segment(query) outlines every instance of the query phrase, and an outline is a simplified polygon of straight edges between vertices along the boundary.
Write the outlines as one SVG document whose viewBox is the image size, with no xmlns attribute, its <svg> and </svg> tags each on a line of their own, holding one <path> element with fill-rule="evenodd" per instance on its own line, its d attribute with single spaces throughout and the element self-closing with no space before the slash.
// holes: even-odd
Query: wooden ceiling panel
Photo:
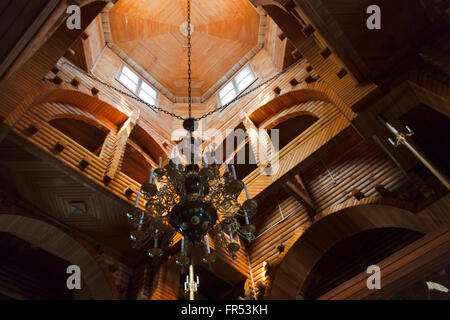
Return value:
<svg viewBox="0 0 450 320">
<path fill-rule="evenodd" d="M 187 59 L 186 54 L 187 38 L 180 32 L 180 25 L 186 21 L 186 1 L 140 0 L 120 0 L 110 12 L 111 29 L 113 41 L 154 78 L 175 96 L 182 97 L 187 96 Z M 194 30 L 192 37 L 192 96 L 201 96 L 221 78 L 244 56 L 257 44 L 260 19 L 259 15 L 247 0 L 214 0 L 208 1 L 192 0 L 191 9 L 191 19 Z"/>
</svg>

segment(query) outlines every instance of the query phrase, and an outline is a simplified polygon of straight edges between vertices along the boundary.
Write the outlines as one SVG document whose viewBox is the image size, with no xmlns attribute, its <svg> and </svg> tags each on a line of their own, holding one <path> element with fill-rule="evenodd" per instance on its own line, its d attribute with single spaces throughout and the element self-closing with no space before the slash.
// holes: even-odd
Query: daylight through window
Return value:
<svg viewBox="0 0 450 320">
<path fill-rule="evenodd" d="M 127 66 L 123 65 L 120 72 L 118 80 L 129 89 L 135 93 L 139 97 L 146 102 L 152 105 L 156 105 L 157 92 L 145 82 L 134 72 L 129 68 Z"/>
</svg>

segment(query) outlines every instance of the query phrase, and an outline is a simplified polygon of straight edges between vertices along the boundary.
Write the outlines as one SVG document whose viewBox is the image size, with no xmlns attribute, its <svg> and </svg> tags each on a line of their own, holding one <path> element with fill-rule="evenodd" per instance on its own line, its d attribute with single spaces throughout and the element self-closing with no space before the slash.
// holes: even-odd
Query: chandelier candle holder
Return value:
<svg viewBox="0 0 450 320">
<path fill-rule="evenodd" d="M 187 265 L 189 260 L 186 255 L 185 248 L 186 242 L 197 248 L 203 241 L 206 246 L 207 250 L 203 260 L 208 263 L 215 262 L 215 256 L 211 253 L 207 234 L 210 230 L 217 234 L 222 232 L 227 234 L 230 238 L 229 244 L 222 243 L 227 251 L 236 259 L 236 253 L 240 248 L 239 244 L 233 239 L 236 234 L 251 242 L 254 238 L 255 227 L 248 221 L 257 211 L 257 202 L 249 197 L 248 190 L 242 181 L 237 178 L 235 166 L 231 164 L 231 173 L 226 163 L 224 174 L 220 175 L 220 166 L 216 163 L 207 164 L 213 157 L 211 151 L 203 153 L 203 157 L 194 157 L 195 151 L 192 144 L 191 149 L 192 153 L 187 159 L 202 159 L 202 163 L 198 165 L 187 161 L 187 165 L 179 164 L 178 152 L 174 152 L 175 157 L 168 160 L 163 168 L 161 158 L 157 169 L 151 171 L 149 182 L 142 185 L 141 189 L 137 196 L 134 208 L 129 211 L 128 216 L 135 224 L 136 228 L 130 236 L 133 241 L 140 244 L 135 247 L 140 247 L 151 238 L 154 242 L 154 247 L 149 250 L 149 257 L 160 257 L 163 253 L 163 248 L 158 245 L 158 241 L 167 238 L 164 233 L 169 229 L 170 240 L 177 232 L 183 235 L 181 249 L 182 253 L 177 263 L 181 266 Z M 145 211 L 140 211 L 137 205 L 141 193 L 146 199 Z M 242 206 L 238 201 L 238 197 L 244 189 L 247 197 Z M 188 137 L 189 141 L 193 133 L 189 132 Z M 241 225 L 242 219 L 246 223 Z"/>
</svg>

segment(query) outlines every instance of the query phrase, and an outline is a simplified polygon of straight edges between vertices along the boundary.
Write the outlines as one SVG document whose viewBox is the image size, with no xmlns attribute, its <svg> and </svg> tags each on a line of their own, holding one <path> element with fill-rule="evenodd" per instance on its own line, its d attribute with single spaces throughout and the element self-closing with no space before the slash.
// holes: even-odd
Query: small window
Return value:
<svg viewBox="0 0 450 320">
<path fill-rule="evenodd" d="M 148 83 L 142 82 L 141 85 L 139 93 L 139 97 L 145 101 L 151 104 L 155 104 L 157 95 L 156 91 L 147 84 Z"/>
<path fill-rule="evenodd" d="M 134 72 L 129 68 L 127 66 L 123 65 L 118 79 L 121 83 L 129 89 L 144 101 L 152 105 L 156 105 L 157 96 L 157 92 L 145 82 Z"/>
<path fill-rule="evenodd" d="M 235 98 L 238 94 L 242 92 L 250 85 L 254 82 L 255 76 L 248 65 L 244 68 L 232 79 L 219 91 L 219 96 L 222 106 L 228 103 Z"/>
</svg>

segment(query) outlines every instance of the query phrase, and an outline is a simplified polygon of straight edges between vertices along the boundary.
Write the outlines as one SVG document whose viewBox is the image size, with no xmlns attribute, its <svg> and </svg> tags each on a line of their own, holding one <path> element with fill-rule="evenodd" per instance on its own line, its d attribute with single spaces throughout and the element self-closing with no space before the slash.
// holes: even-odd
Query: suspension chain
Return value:
<svg viewBox="0 0 450 320">
<path fill-rule="evenodd" d="M 192 102 L 191 85 L 191 28 L 190 7 L 190 0 L 187 0 L 187 29 L 188 33 L 187 37 L 188 43 L 187 49 L 188 63 L 188 102 L 189 118 L 191 118 L 191 106 Z"/>
<path fill-rule="evenodd" d="M 180 120 L 185 120 L 188 118 L 185 118 L 155 105 L 153 105 L 134 95 L 117 88 L 110 84 L 81 69 L 76 66 L 66 62 L 61 63 L 70 67 L 83 74 L 93 80 L 117 92 L 143 104 L 155 110 Z M 303 59 L 299 59 L 287 68 L 271 77 L 250 90 L 242 92 L 241 94 L 237 96 L 229 102 L 210 111 L 197 118 L 193 118 L 197 121 L 201 120 L 217 112 L 222 111 L 232 104 L 253 92 L 277 78 L 286 73 L 300 62 Z M 190 6 L 188 6 L 188 90 L 189 118 L 191 118 L 191 103 L 192 99 L 191 94 L 191 63 L 190 59 L 191 55 L 190 30 Z"/>
</svg>

